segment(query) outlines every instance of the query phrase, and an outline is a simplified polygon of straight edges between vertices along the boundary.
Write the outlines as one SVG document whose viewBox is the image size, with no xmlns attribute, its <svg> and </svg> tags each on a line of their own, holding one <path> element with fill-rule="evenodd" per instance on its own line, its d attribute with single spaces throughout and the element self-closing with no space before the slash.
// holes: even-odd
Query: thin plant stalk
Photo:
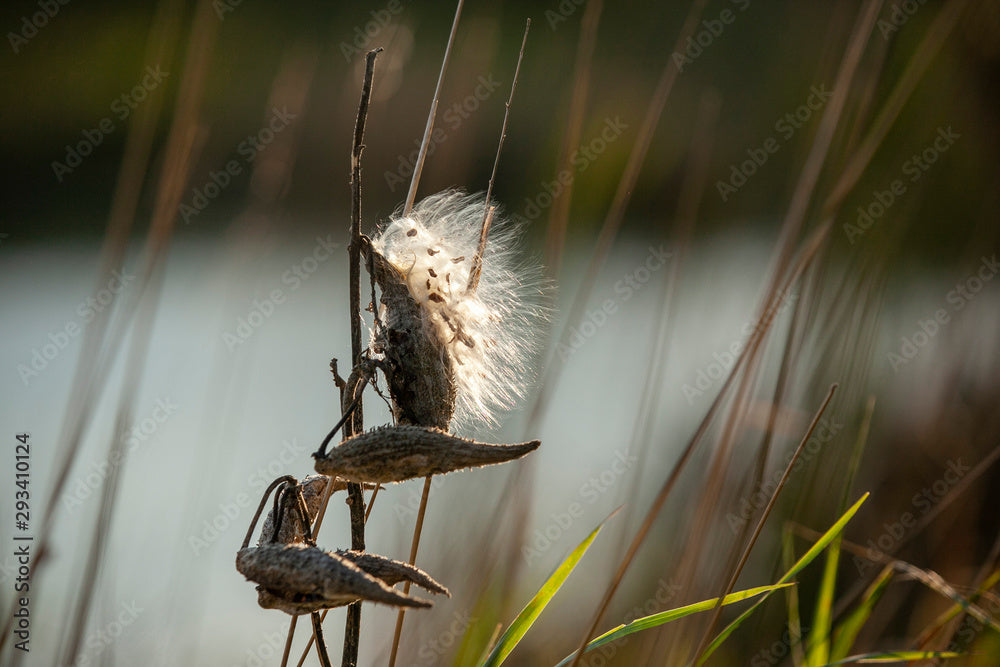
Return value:
<svg viewBox="0 0 1000 667">
<path fill-rule="evenodd" d="M 418 154 L 404 206 L 403 215 L 409 215 L 412 209 L 415 200 L 416 192 L 426 157 L 435 120 L 442 84 L 459 22 L 464 0 L 458 0 L 457 6 L 447 44 L 427 121 L 424 134 Z"/>
<path fill-rule="evenodd" d="M 292 616 L 290 622 L 283 651 L 280 667 L 286 667 L 290 656 L 290 652 L 298 616 Z"/>
<path fill-rule="evenodd" d="M 604 0 L 588 0 L 582 18 L 574 68 L 574 81 L 559 160 L 559 173 L 572 170 L 572 155 L 580 143 L 598 27 Z M 560 195 L 554 199 L 550 213 L 546 240 L 545 263 L 550 276 L 557 277 L 563 254 L 574 181 L 570 180 Z"/>
<path fill-rule="evenodd" d="M 310 614 L 313 628 L 313 635 L 319 659 L 323 667 L 332 667 L 322 629 L 322 620 L 318 612 L 313 612 Z"/>
<path fill-rule="evenodd" d="M 432 476 L 427 476 L 425 479 L 412 539 L 409 561 L 411 565 L 415 563 L 421 535 L 432 480 Z M 400 608 L 397 615 L 388 667 L 394 667 L 397 658 L 402 629 L 405 615 L 405 609 Z M 408 595 L 411 581 L 404 582 L 403 593 Z"/>
</svg>

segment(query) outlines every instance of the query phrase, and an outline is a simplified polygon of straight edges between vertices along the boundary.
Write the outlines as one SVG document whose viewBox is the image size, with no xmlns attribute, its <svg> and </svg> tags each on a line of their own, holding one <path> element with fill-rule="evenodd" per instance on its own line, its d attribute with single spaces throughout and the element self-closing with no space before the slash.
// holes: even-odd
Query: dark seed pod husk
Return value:
<svg viewBox="0 0 1000 667">
<path fill-rule="evenodd" d="M 283 507 L 283 516 L 279 532 L 275 539 L 271 540 L 274 529 L 274 510 L 270 510 L 262 526 L 258 547 L 273 542 L 285 544 L 304 541 L 304 536 L 302 532 L 297 509 L 294 504 L 286 503 Z M 314 520 L 319 510 L 329 477 L 324 475 L 313 475 L 305 478 L 299 483 L 308 513 L 310 522 Z M 335 478 L 333 492 L 347 489 L 347 480 Z"/>
<path fill-rule="evenodd" d="M 268 514 L 262 526 L 258 547 L 273 542 L 285 544 L 295 542 L 304 542 L 304 536 L 301 530 L 297 509 L 294 504 L 288 503 L 283 506 L 283 517 L 278 536 L 272 541 L 274 526 L 273 508 Z M 302 479 L 299 483 L 308 513 L 310 524 L 314 521 L 322 504 L 322 500 L 326 490 L 327 483 L 330 477 L 325 475 L 312 475 Z M 346 490 L 348 482 L 345 478 L 334 477 L 331 493 Z M 375 485 L 366 485 L 365 489 L 372 489 Z"/>
<path fill-rule="evenodd" d="M 294 615 L 345 605 L 360 600 L 364 600 L 393 606 L 410 607 L 431 607 L 431 602 L 407 595 L 395 590 L 381 580 L 367 573 L 350 560 L 332 552 L 323 551 L 317 547 L 299 543 L 287 544 L 272 544 L 241 549 L 236 556 L 236 569 L 249 580 L 259 584 L 259 602 L 262 607 L 280 609 Z"/>
<path fill-rule="evenodd" d="M 339 551 L 335 552 L 340 556 L 352 562 L 369 574 L 391 586 L 402 581 L 408 581 L 434 593 L 450 596 L 449 590 L 432 578 L 427 573 L 413 565 L 372 553 L 353 550 Z"/>
<path fill-rule="evenodd" d="M 378 428 L 351 438 L 330 450 L 325 457 L 316 459 L 315 470 L 322 474 L 339 476 L 355 482 L 391 483 L 464 469 L 508 462 L 519 458 L 535 450 L 540 444 L 538 440 L 518 444 L 504 445 L 484 444 L 450 434 L 438 429 L 407 425 L 397 425 Z"/>
</svg>

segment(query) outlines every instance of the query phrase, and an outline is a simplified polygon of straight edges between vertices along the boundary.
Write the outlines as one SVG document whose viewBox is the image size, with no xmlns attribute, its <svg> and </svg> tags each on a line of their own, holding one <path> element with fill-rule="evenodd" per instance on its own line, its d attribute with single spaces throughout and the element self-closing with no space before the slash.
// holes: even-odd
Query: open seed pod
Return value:
<svg viewBox="0 0 1000 667">
<path fill-rule="evenodd" d="M 540 441 L 506 445 L 484 444 L 450 434 L 435 428 L 406 425 L 381 427 L 355 436 L 328 451 L 326 456 L 316 459 L 315 470 L 322 474 L 339 476 L 353 482 L 391 483 L 464 469 L 508 462 L 519 458 L 538 448 Z"/>
<path fill-rule="evenodd" d="M 298 516 L 298 511 L 296 505 L 290 503 L 283 505 L 283 516 L 279 530 L 279 534 L 272 539 L 274 528 L 274 510 L 269 511 L 261 530 L 258 546 L 273 542 L 285 544 L 295 542 L 305 542 Z M 320 508 L 329 477 L 325 475 L 310 475 L 299 482 L 307 511 L 310 523 L 314 522 Z M 334 477 L 331 493 L 346 490 L 348 481 L 342 478 Z M 365 485 L 366 489 L 374 488 L 374 485 Z"/>
<path fill-rule="evenodd" d="M 241 549 L 237 554 L 236 567 L 247 579 L 258 584 L 260 607 L 280 609 L 292 616 L 345 605 L 362 600 L 400 607 L 431 607 L 431 602 L 404 594 L 391 588 L 385 581 L 365 571 L 351 559 L 339 554 L 301 543 L 287 544 L 271 544 Z M 376 570 L 390 571 L 401 577 L 395 580 L 409 580 L 434 592 L 448 593 L 446 589 L 425 573 L 414 567 L 415 572 L 405 572 L 397 566 L 384 564 L 396 562 L 389 559 L 374 560 L 368 558 L 369 563 L 377 563 Z"/>
<path fill-rule="evenodd" d="M 421 304 L 416 301 L 408 288 L 405 274 L 378 252 L 366 238 L 362 249 L 373 277 L 381 291 L 381 324 L 372 345 L 374 351 L 383 354 L 394 416 L 399 423 L 420 424 L 447 429 L 455 410 L 456 388 L 450 355 L 446 354 L 442 342 L 432 329 L 426 326 Z"/>
<path fill-rule="evenodd" d="M 298 518 L 298 510 L 295 504 L 288 503 L 283 506 L 283 515 L 278 535 L 274 537 L 274 510 L 269 511 L 261 530 L 258 546 L 273 542 L 285 544 L 305 541 Z M 329 477 L 322 475 L 313 475 L 303 479 L 299 484 L 308 514 L 310 523 L 314 520 L 321 504 L 322 500 Z M 333 492 L 346 489 L 347 483 L 345 479 L 335 479 Z"/>
<path fill-rule="evenodd" d="M 496 414 L 512 407 L 528 390 L 537 369 L 535 359 L 549 315 L 541 297 L 548 287 L 539 267 L 518 252 L 522 228 L 504 219 L 498 208 L 483 195 L 450 189 L 426 197 L 407 211 L 401 207 L 360 243 L 370 274 L 381 290 L 379 311 L 370 348 L 372 358 L 378 360 L 387 377 L 395 422 L 450 430 L 451 424 L 497 424 Z"/>
</svg>

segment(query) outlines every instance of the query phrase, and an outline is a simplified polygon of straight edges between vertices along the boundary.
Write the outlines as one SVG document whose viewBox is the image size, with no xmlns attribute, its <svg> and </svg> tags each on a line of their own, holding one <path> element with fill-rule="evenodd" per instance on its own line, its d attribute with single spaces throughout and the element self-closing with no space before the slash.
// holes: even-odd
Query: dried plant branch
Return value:
<svg viewBox="0 0 1000 667">
<path fill-rule="evenodd" d="M 503 146 L 507 133 L 507 128 L 511 106 L 515 92 L 531 22 L 529 17 L 526 22 L 521 45 L 508 99 L 505 105 L 505 113 L 491 174 L 488 184 L 486 195 L 486 206 L 483 213 L 479 246 L 473 262 L 473 268 L 469 277 L 468 291 L 475 291 L 478 284 L 482 266 L 482 254 L 485 248 L 492 216 L 492 192 Z"/>
<path fill-rule="evenodd" d="M 377 48 L 367 53 L 365 73 L 355 130 L 352 151 L 352 176 L 351 183 L 352 197 L 351 240 L 349 248 L 349 283 L 352 359 L 352 365 L 356 367 L 361 359 L 360 261 L 361 245 L 361 155 L 364 147 L 363 142 L 367 113 L 373 85 L 375 59 L 382 48 Z M 343 667 L 354 667 L 357 663 L 360 629 L 361 606 L 360 602 L 349 605 L 347 613 L 342 663 Z M 351 519 L 352 548 L 364 551 L 364 500 L 361 485 L 349 484 L 348 491 Z M 354 435 L 363 428 L 363 412 L 360 402 L 355 408 L 344 435 Z M 345 400 L 350 395 L 345 392 Z"/>
<path fill-rule="evenodd" d="M 489 199 L 487 196 L 487 211 L 482 224 L 479 243 L 473 262 L 466 290 L 472 294 L 478 287 L 482 269 L 482 259 L 491 226 L 495 215 L 496 207 L 489 205 Z M 492 187 L 492 178 L 490 184 Z"/>
</svg>

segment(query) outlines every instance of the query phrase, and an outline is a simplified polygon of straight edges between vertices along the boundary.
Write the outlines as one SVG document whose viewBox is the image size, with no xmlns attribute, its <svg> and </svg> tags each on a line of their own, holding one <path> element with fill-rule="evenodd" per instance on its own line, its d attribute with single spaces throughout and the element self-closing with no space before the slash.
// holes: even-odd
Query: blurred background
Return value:
<svg viewBox="0 0 1000 667">
<path fill-rule="evenodd" d="M 782 526 L 791 526 L 798 555 L 839 516 L 842 497 L 873 493 L 846 531 L 835 608 L 842 618 L 883 566 L 864 557 L 873 549 L 936 573 L 991 614 L 1000 610 L 990 575 L 1000 567 L 997 454 L 1000 443 L 1000 283 L 998 279 L 1000 4 L 994 1 L 793 3 L 750 0 L 615 4 L 468 2 L 459 24 L 417 198 L 451 187 L 487 189 L 526 17 L 532 20 L 493 194 L 510 222 L 524 227 L 524 260 L 545 266 L 553 314 L 524 402 L 492 428 L 471 426 L 460 434 L 497 442 L 540 438 L 542 449 L 521 463 L 436 478 L 416 562 L 454 592 L 431 610 L 407 614 L 399 664 L 469 664 L 575 546 L 620 505 L 570 579 L 511 657 L 510 664 L 553 665 L 576 648 L 630 542 L 689 442 L 697 444 L 599 625 L 601 632 L 631 619 L 719 594 L 793 451 L 833 383 L 839 385 L 738 581 L 739 590 L 780 577 Z M 0 63 L 6 99 L 0 118 L 4 203 L 0 234 L 0 382 L 3 418 L 0 601 L 6 614 L 15 596 L 15 435 L 30 432 L 31 533 L 49 545 L 31 585 L 31 652 L 3 648 L 4 664 L 62 664 L 73 641 L 78 664 L 279 664 L 289 617 L 262 608 L 232 562 L 260 495 L 273 477 L 311 474 L 310 455 L 340 415 L 330 359 L 347 375 L 350 347 L 347 296 L 350 154 L 366 50 L 380 46 L 363 156 L 363 220 L 369 233 L 406 197 L 455 7 L 398 0 L 376 3 L 189 2 L 71 4 L 8 2 L 0 12 L 8 43 Z M 935 626 L 949 599 L 902 574 L 892 580 L 852 651 L 973 646 L 979 655 L 956 664 L 998 664 L 1000 635 L 965 615 Z M 793 664 L 788 607 L 777 595 L 714 655 L 714 664 Z M 710 627 L 707 614 L 638 635 L 583 664 L 681 664 Z M 380 492 L 367 527 L 369 550 L 406 559 L 422 485 L 411 481 Z M 364 606 L 360 665 L 387 662 L 395 611 Z M 331 549 L 350 545 L 347 510 L 335 496 L 319 543 Z M 821 565 L 800 576 L 802 627 L 809 631 Z M 386 404 L 373 394 L 365 404 L 366 427 L 388 422 Z M 335 662 L 343 639 L 342 610 L 324 624 Z M 308 634 L 300 623 L 292 656 L 299 656 Z"/>
</svg>

